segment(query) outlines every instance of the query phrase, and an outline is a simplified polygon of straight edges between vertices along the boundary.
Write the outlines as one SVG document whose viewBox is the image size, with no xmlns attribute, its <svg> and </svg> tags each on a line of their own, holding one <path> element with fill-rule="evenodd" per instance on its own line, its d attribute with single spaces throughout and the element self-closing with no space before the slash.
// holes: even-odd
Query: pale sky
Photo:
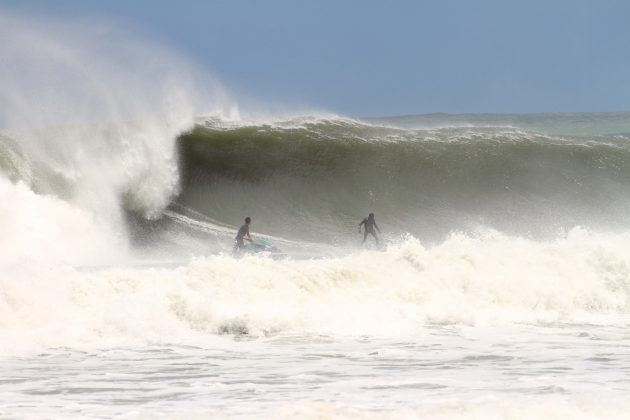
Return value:
<svg viewBox="0 0 630 420">
<path fill-rule="evenodd" d="M 578 111 L 630 111 L 630 2 L 621 0 L 536 0 L 348 1 L 342 0 L 284 1 L 226 0 L 222 1 L 106 0 L 0 0 L 0 11 L 65 19 L 95 18 L 120 23 L 176 50 L 214 74 L 234 94 L 277 103 L 299 103 L 352 116 L 376 116 L 440 112 L 469 113 L 573 112 Z"/>
</svg>

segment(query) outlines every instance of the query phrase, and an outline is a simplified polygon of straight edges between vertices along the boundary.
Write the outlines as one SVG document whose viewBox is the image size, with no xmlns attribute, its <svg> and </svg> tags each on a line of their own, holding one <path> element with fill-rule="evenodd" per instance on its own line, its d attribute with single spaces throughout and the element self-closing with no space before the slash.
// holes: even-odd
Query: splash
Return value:
<svg viewBox="0 0 630 420">
<path fill-rule="evenodd" d="M 65 22 L 48 19 L 5 15 L 0 18 L 0 53 L 6 64 L 0 74 L 0 128 L 6 141 L 0 142 L 0 175 L 23 184 L 13 189 L 3 184 L 1 199 L 5 204 L 1 231 L 6 232 L 8 219 L 34 216 L 40 233 L 62 225 L 39 210 L 24 208 L 26 203 L 10 202 L 27 197 L 27 201 L 37 201 L 24 192 L 26 185 L 35 193 L 55 198 L 42 199 L 52 206 L 70 206 L 110 230 L 109 236 L 125 237 L 124 211 L 132 211 L 144 218 L 155 218 L 179 190 L 178 164 L 174 142 L 178 134 L 192 126 L 196 115 L 237 113 L 237 108 L 218 82 L 175 53 L 117 27 L 94 21 Z M 93 231 L 89 226 L 82 226 L 87 232 Z"/>
</svg>

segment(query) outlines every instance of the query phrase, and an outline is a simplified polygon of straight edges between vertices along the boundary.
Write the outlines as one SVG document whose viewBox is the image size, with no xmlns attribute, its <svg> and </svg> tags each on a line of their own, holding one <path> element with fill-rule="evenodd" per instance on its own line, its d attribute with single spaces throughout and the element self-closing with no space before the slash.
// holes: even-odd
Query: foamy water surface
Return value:
<svg viewBox="0 0 630 420">
<path fill-rule="evenodd" d="M 5 269 L 2 282 L 2 350 L 0 400 L 4 402 L 1 413 L 9 418 L 74 417 L 172 418 L 211 417 L 317 418 L 322 417 L 393 418 L 520 418 L 531 414 L 538 418 L 622 418 L 630 402 L 630 336 L 625 277 L 629 261 L 620 248 L 626 239 L 624 235 L 604 236 L 577 230 L 563 239 L 544 243 L 494 234 L 477 238 L 454 236 L 438 246 L 424 247 L 413 237 L 384 251 L 351 252 L 346 257 L 305 260 L 274 260 L 268 257 L 234 258 L 222 255 L 198 258 L 183 265 L 136 266 L 107 268 L 56 266 Z"/>
<path fill-rule="evenodd" d="M 0 369 L 0 398 L 4 403 L 0 412 L 8 418 L 91 417 L 151 418 L 158 415 L 173 418 L 238 416 L 288 418 L 298 415 L 302 417 L 411 418 L 517 418 L 534 412 L 537 418 L 562 418 L 570 415 L 579 418 L 623 418 L 630 391 L 630 334 L 627 327 L 581 325 L 525 326 L 485 328 L 433 326 L 416 335 L 395 338 L 371 337 L 340 337 L 281 334 L 267 338 L 215 337 L 211 346 L 202 347 L 167 344 L 87 350 L 63 348 L 47 349 L 36 354 L 4 357 Z"/>
</svg>

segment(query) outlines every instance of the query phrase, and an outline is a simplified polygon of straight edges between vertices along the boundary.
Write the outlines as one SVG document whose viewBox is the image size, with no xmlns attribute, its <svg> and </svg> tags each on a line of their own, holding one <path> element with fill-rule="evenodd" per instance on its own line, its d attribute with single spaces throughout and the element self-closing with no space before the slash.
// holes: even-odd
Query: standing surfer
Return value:
<svg viewBox="0 0 630 420">
<path fill-rule="evenodd" d="M 375 221 L 374 213 L 370 213 L 367 218 L 362 220 L 359 225 L 359 233 L 361 233 L 361 226 L 364 225 L 364 238 L 361 244 L 364 244 L 367 238 L 368 234 L 371 234 L 375 239 L 377 246 L 379 241 L 374 229 L 378 230 L 379 234 L 381 232 Z"/>
<path fill-rule="evenodd" d="M 244 248 L 244 238 L 253 243 L 253 241 L 250 235 L 249 226 L 251 222 L 251 218 L 246 216 L 245 220 L 245 224 L 242 225 L 238 231 L 237 235 L 235 239 L 235 243 L 233 251 L 233 254 L 238 254 L 236 253 Z"/>
</svg>

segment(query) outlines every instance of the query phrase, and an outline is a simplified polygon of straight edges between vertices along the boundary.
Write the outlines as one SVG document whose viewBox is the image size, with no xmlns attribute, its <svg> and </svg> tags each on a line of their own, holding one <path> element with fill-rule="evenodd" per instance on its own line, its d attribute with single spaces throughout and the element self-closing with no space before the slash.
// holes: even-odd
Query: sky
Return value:
<svg viewBox="0 0 630 420">
<path fill-rule="evenodd" d="M 403 115 L 439 112 L 462 113 L 599 112 L 630 111 L 630 0 L 440 0 L 429 1 L 267 0 L 178 0 L 0 0 L 0 12 L 75 20 L 87 18 L 112 22 L 173 48 L 216 76 L 237 97 L 250 98 L 262 103 L 308 106 L 350 116 L 374 116 Z"/>
</svg>

